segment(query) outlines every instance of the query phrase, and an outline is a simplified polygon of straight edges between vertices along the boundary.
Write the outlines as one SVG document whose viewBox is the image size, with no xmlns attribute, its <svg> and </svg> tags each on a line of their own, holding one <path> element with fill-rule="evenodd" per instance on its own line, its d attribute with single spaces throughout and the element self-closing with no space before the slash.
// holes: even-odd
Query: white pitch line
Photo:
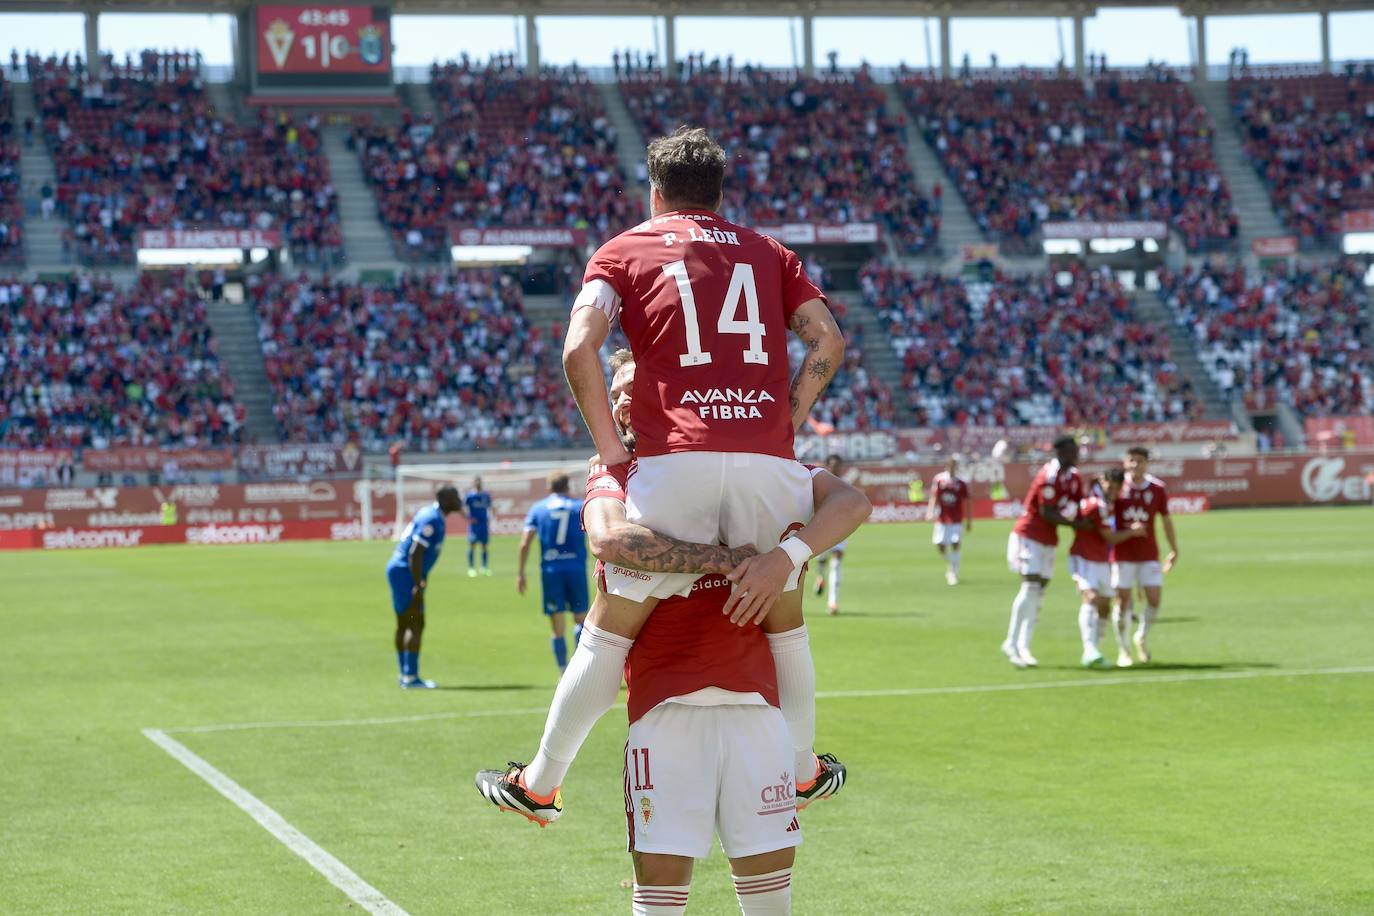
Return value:
<svg viewBox="0 0 1374 916">
<path fill-rule="evenodd" d="M 299 856 L 354 902 L 375 916 L 409 916 L 406 912 L 337 859 L 289 823 L 278 813 L 188 748 L 158 729 L 142 729 L 143 734 L 247 814 L 295 854 Z"/>
<path fill-rule="evenodd" d="M 1140 684 L 1194 682 L 1267 678 L 1330 676 L 1374 673 L 1374 666 L 1286 670 L 1282 669 L 1208 673 L 1108 675 L 1061 681 L 1027 681 L 998 684 L 817 692 L 817 699 L 833 699 L 948 695 L 1009 692 L 1046 689 L 1068 689 Z M 306 721 L 290 721 L 218 724 L 164 728 L 159 733 L 202 733 L 243 730 L 387 725 L 439 720 L 547 714 L 547 707 L 508 710 L 504 709 L 444 712 L 407 716 Z M 623 709 L 622 703 L 612 708 Z"/>
</svg>

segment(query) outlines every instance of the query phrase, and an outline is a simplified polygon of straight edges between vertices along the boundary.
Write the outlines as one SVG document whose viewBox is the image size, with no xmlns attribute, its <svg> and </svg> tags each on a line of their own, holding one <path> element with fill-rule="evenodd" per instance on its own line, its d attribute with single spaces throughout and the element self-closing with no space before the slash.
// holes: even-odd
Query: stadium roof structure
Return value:
<svg viewBox="0 0 1374 916">
<path fill-rule="evenodd" d="M 394 0 L 386 5 L 396 14 L 672 16 L 808 16 L 1015 17 L 1089 17 L 1105 7 L 1176 7 L 1185 16 L 1342 12 L 1374 9 L 1374 0 L 1141 0 Z M 131 13 L 243 13 L 257 4 L 245 0 L 0 0 L 0 12 Z"/>
</svg>

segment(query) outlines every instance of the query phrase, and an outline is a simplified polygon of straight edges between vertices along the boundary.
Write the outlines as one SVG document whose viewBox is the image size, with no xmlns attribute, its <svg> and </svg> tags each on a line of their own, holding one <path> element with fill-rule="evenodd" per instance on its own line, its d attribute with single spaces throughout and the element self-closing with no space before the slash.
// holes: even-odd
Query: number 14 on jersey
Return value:
<svg viewBox="0 0 1374 916">
<path fill-rule="evenodd" d="M 766 330 L 759 316 L 759 306 L 753 265 L 739 261 L 734 266 L 729 286 L 720 310 L 716 328 L 718 334 L 739 334 L 748 336 L 748 345 L 743 354 L 743 362 L 747 364 L 768 365 L 769 358 L 762 345 Z M 712 354 L 702 349 L 700 328 L 695 298 L 684 260 L 679 260 L 663 265 L 663 273 L 676 281 L 683 307 L 687 352 L 680 354 L 680 366 L 685 367 L 705 365 L 712 363 Z M 742 299 L 744 307 L 744 319 L 738 318 Z"/>
</svg>

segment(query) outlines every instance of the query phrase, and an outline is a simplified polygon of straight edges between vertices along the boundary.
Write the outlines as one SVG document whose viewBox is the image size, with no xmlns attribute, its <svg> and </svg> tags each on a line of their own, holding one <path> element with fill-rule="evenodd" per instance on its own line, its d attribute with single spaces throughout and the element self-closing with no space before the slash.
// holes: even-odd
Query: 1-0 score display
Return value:
<svg viewBox="0 0 1374 916">
<path fill-rule="evenodd" d="M 389 21 L 384 10 L 379 14 L 374 7 L 262 6 L 256 9 L 258 44 L 257 67 L 259 74 L 387 73 L 390 68 L 390 46 Z"/>
</svg>

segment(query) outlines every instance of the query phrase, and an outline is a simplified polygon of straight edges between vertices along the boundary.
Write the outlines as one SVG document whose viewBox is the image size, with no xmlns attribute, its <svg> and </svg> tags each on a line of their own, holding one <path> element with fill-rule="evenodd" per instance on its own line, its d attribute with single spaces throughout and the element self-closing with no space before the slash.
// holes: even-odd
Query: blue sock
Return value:
<svg viewBox="0 0 1374 916">
<path fill-rule="evenodd" d="M 574 629 L 574 646 L 580 645 L 580 640 L 583 630 L 583 624 L 575 624 Z"/>
<path fill-rule="evenodd" d="M 397 657 L 399 672 L 401 676 L 405 676 L 407 672 L 407 664 L 406 657 L 407 653 L 400 651 L 396 652 Z"/>
<path fill-rule="evenodd" d="M 482 555 L 482 565 L 483 569 L 489 569 L 489 563 L 487 547 L 483 546 Z"/>
<path fill-rule="evenodd" d="M 551 641 L 556 661 L 560 669 L 566 668 L 568 656 L 567 648 L 565 640 L 562 637 L 554 636 Z"/>
<path fill-rule="evenodd" d="M 467 560 L 469 568 L 473 568 L 475 556 L 474 549 L 472 546 L 470 546 L 467 553 Z"/>
<path fill-rule="evenodd" d="M 418 658 L 419 654 L 417 650 L 416 652 L 403 652 L 399 653 L 401 665 L 401 676 L 414 677 L 418 676 Z"/>
</svg>

